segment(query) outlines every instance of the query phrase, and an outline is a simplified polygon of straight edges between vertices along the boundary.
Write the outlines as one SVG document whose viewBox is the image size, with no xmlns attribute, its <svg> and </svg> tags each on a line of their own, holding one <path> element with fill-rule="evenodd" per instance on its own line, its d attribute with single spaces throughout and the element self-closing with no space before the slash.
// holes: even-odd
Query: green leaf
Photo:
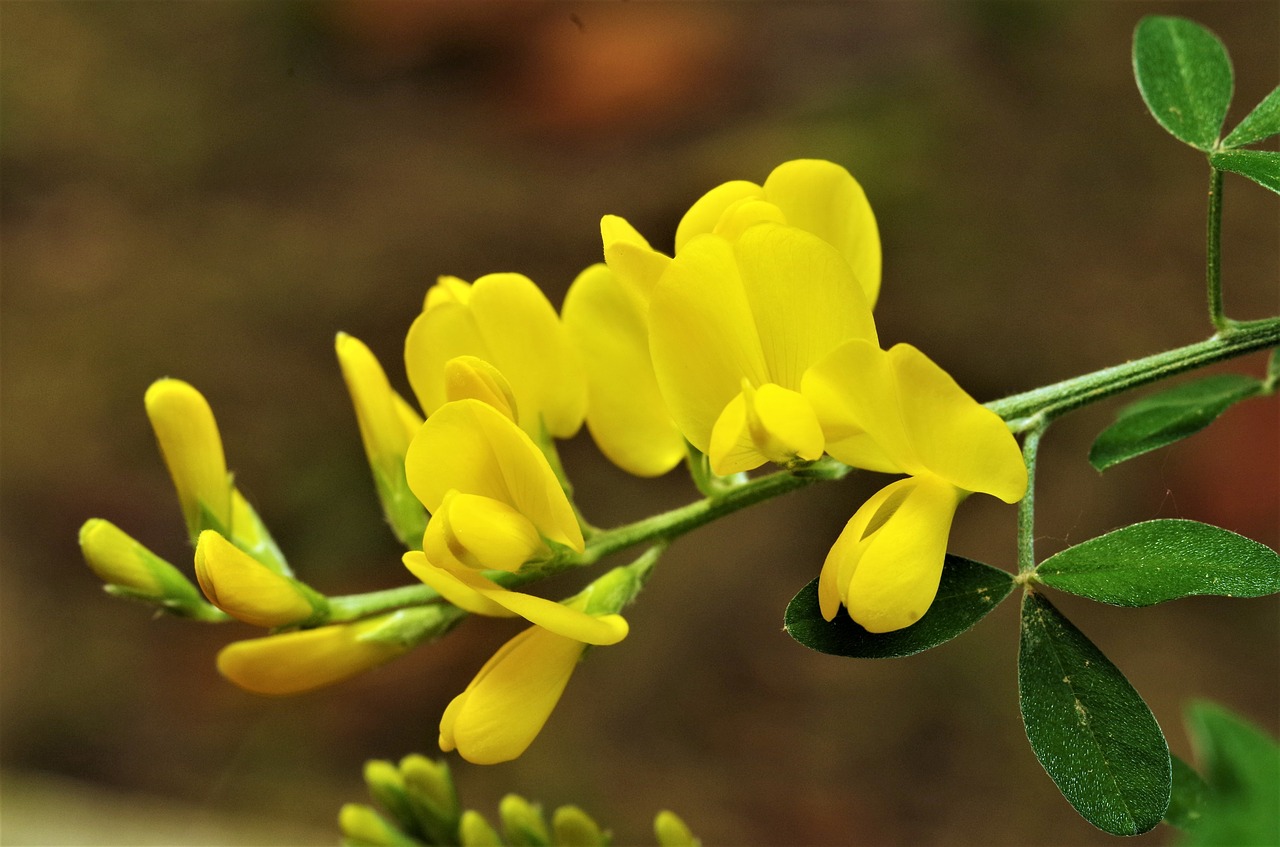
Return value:
<svg viewBox="0 0 1280 847">
<path fill-rule="evenodd" d="M 1206 783 L 1194 769 L 1174 754 L 1171 758 L 1172 764 L 1172 792 L 1169 806 L 1164 815 L 1164 822 L 1183 830 L 1190 830 L 1200 821 L 1208 791 Z"/>
<path fill-rule="evenodd" d="M 893 658 L 913 655 L 944 643 L 969 630 L 1011 593 L 1014 584 L 1012 575 L 1002 570 L 957 556 L 947 554 L 937 595 L 926 614 L 914 624 L 904 629 L 886 633 L 871 633 L 850 619 L 842 609 L 831 623 L 823 619 L 819 607 L 817 578 L 805 586 L 789 603 L 785 613 L 785 630 L 797 642 L 814 650 L 833 655 L 856 658 Z"/>
<path fill-rule="evenodd" d="M 1188 708 L 1188 723 L 1208 785 L 1208 792 L 1200 818 L 1192 829 L 1185 847 L 1207 847 L 1211 845 L 1280 845 L 1280 747 L 1265 733 L 1216 704 L 1201 701 Z"/>
<path fill-rule="evenodd" d="M 1223 148 L 1233 148 L 1264 140 L 1280 133 L 1280 86 L 1278 86 L 1236 126 L 1222 143 Z"/>
<path fill-rule="evenodd" d="M 1100 472 L 1126 460 L 1186 438 L 1207 426 L 1233 404 L 1262 392 L 1262 383 L 1252 377 L 1236 374 L 1221 374 L 1186 383 L 1144 398 L 1122 409 L 1117 416 L 1115 423 L 1102 432 L 1090 450 L 1089 461 Z"/>
<path fill-rule="evenodd" d="M 1231 99 L 1233 87 L 1232 69 L 1225 49 L 1216 36 L 1194 22 L 1177 17 L 1149 16 L 1142 19 L 1135 30 L 1133 46 L 1133 62 L 1135 75 L 1140 92 L 1151 113 L 1164 128 L 1181 141 L 1205 151 L 1214 149 Z"/>
<path fill-rule="evenodd" d="M 1091 824 L 1114 835 L 1135 835 L 1149 830 L 1162 820 L 1171 797 L 1172 769 L 1167 743 L 1153 715 L 1125 677 L 1094 645 L 1044 598 L 1030 590 L 1024 595 L 1018 668 L 1020 706 L 1028 738 L 1039 761 L 1069 802 Z"/>
<path fill-rule="evenodd" d="M 1210 164 L 1215 168 L 1240 174 L 1275 192 L 1280 193 L 1280 152 L 1252 150 L 1233 150 L 1212 154 L 1209 158 Z"/>
<path fill-rule="evenodd" d="M 1044 560 L 1036 569 L 1036 577 L 1045 585 L 1090 599 L 1119 606 L 1144 606 L 1189 596 L 1208 595 L 1235 597 L 1256 597 L 1280 592 L 1280 555 L 1263 544 L 1224 529 L 1189 520 L 1161 519 L 1131 525 L 1070 547 Z"/>
</svg>

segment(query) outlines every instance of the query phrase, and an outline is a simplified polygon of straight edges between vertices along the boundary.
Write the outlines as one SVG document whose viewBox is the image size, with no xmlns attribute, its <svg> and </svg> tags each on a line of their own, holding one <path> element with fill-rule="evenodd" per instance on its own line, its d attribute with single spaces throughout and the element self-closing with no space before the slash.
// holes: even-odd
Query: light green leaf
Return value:
<svg viewBox="0 0 1280 847">
<path fill-rule="evenodd" d="M 1209 159 L 1211 166 L 1220 170 L 1238 173 L 1275 192 L 1280 193 L 1280 152 L 1252 150 L 1231 150 L 1210 155 Z"/>
<path fill-rule="evenodd" d="M 1200 820 L 1208 790 L 1206 783 L 1194 769 L 1175 754 L 1172 758 L 1172 792 L 1169 806 L 1164 815 L 1164 822 L 1186 831 L 1192 829 Z"/>
<path fill-rule="evenodd" d="M 1039 761 L 1072 806 L 1093 825 L 1114 835 L 1133 835 L 1151 830 L 1163 818 L 1171 796 L 1172 766 L 1167 744 L 1153 714 L 1120 671 L 1077 629 L 1042 596 L 1028 591 L 1023 600 L 1021 637 L 1018 664 L 1020 706 L 1028 738 Z"/>
<path fill-rule="evenodd" d="M 1117 416 L 1116 422 L 1101 433 L 1090 450 L 1089 461 L 1099 471 L 1190 436 L 1207 426 L 1233 404 L 1262 392 L 1262 384 L 1254 378 L 1236 374 L 1221 374 L 1186 383 L 1144 398 L 1122 409 Z"/>
<path fill-rule="evenodd" d="M 789 604 L 785 613 L 785 630 L 794 639 L 805 646 L 823 653 L 854 658 L 894 658 L 912 655 L 942 644 L 969 630 L 1009 595 L 1014 585 L 1013 577 L 1005 571 L 957 556 L 947 555 L 937 596 L 924 617 L 909 627 L 889 633 L 870 633 L 841 610 L 833 621 L 827 622 L 820 614 L 816 579 L 804 587 Z"/>
<path fill-rule="evenodd" d="M 1264 140 L 1280 133 L 1280 86 L 1278 86 L 1251 111 L 1222 142 L 1223 148 L 1233 148 Z"/>
<path fill-rule="evenodd" d="M 1149 16 L 1142 19 L 1135 30 L 1133 46 L 1134 72 L 1141 95 L 1156 120 L 1169 132 L 1184 142 L 1207 152 L 1215 147 L 1229 105 L 1233 88 L 1232 69 L 1225 49 L 1216 36 L 1194 22 L 1181 18 L 1161 16 Z"/>
<path fill-rule="evenodd" d="M 1119 606 L 1144 606 L 1189 596 L 1206 595 L 1237 597 L 1256 597 L 1280 592 L 1280 555 L 1263 544 L 1224 529 L 1189 520 L 1161 519 L 1131 525 L 1070 547 L 1044 560 L 1035 571 L 1037 579 L 1045 585 L 1090 599 Z"/>
<path fill-rule="evenodd" d="M 1265 733 L 1216 704 L 1201 701 L 1188 709 L 1189 727 L 1209 788 L 1200 816 L 1183 847 L 1227 847 L 1231 845 L 1280 845 L 1280 746 Z"/>
</svg>

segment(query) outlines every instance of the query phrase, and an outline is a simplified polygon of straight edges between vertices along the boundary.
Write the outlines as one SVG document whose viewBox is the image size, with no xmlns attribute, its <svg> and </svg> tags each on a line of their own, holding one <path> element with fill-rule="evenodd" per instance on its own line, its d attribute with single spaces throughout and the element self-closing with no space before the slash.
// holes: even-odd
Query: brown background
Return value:
<svg viewBox="0 0 1280 847">
<path fill-rule="evenodd" d="M 332 690 L 276 702 L 241 693 L 215 674 L 216 649 L 249 628 L 186 625 L 104 597 L 78 556 L 75 532 L 86 517 L 105 516 L 184 567 L 191 553 L 141 406 L 146 385 L 165 374 L 193 381 L 215 406 L 233 469 L 302 577 L 332 595 L 407 582 L 377 509 L 331 344 L 340 329 L 367 340 L 402 388 L 401 339 L 435 275 L 517 270 L 540 282 L 557 305 L 575 272 L 600 257 L 598 217 L 621 213 L 664 248 L 689 202 L 726 178 L 762 179 L 778 161 L 810 155 L 842 162 L 863 182 L 882 226 L 886 272 L 878 319 L 883 340 L 916 343 L 983 401 L 1206 337 L 1203 283 L 1204 162 L 1149 119 L 1130 78 L 1130 33 L 1143 13 L 1181 13 L 1211 26 L 1226 42 L 1238 70 L 1231 126 L 1277 82 L 1280 9 L 1274 2 L 1146 3 L 32 3 L 1 3 L 3 220 L 2 763 L 5 843 L 333 843 L 338 805 L 363 798 L 362 760 L 433 751 L 439 712 L 513 627 L 480 620 L 382 670 Z M 653 812 L 675 808 L 709 844 L 1105 844 L 1060 798 L 1021 736 L 1015 692 L 1016 603 L 1008 602 L 966 637 L 916 658 L 882 663 L 832 660 L 797 647 L 779 629 L 784 604 L 816 571 L 844 520 L 881 481 L 864 475 L 742 512 L 675 545 L 630 617 L 634 633 L 581 667 L 545 732 L 522 760 L 486 769 L 454 761 L 464 802 L 491 815 L 504 791 L 587 808 L 625 843 L 649 843 Z M 1056 424 L 1042 449 L 1039 544 L 1045 554 L 1128 522 L 1172 515 L 1216 523 L 1275 546 L 1280 539 L 1276 402 L 1246 402 L 1197 438 L 1097 475 L 1083 456 L 1118 404 L 1089 408 Z M 1212 696 L 1276 732 L 1280 697 L 1276 602 L 1194 599 L 1134 612 L 1062 597 L 1060 606 L 1127 673 L 1161 720 L 1177 753 L 1190 755 L 1180 716 L 1188 699 Z M 1276 313 L 1279 257 L 1276 196 L 1228 174 L 1223 241 L 1227 311 L 1242 320 Z M 686 478 L 636 481 L 604 464 L 584 434 L 563 449 L 587 516 L 608 526 L 692 499 Z M 1011 568 L 1014 509 L 975 497 L 959 513 L 952 551 Z M 1262 357 L 1232 363 L 1231 369 L 1260 374 Z M 1140 840 L 1168 843 L 1165 827 Z"/>
</svg>

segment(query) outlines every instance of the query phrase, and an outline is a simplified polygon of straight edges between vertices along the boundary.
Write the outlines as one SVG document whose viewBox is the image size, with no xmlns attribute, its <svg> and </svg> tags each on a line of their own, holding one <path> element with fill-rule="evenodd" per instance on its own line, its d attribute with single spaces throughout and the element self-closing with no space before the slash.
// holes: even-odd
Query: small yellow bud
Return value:
<svg viewBox="0 0 1280 847">
<path fill-rule="evenodd" d="M 660 847 L 700 847 L 701 841 L 694 837 L 687 825 L 673 812 L 665 810 L 658 813 L 655 819 L 654 826 L 655 835 Z"/>
<path fill-rule="evenodd" d="M 174 379 L 162 379 L 150 385 L 145 396 L 146 410 L 179 498 L 190 535 L 194 539 L 202 529 L 212 527 L 226 529 L 231 525 L 232 483 L 226 467 L 222 443 L 211 408 L 203 396 L 188 383 Z"/>
<path fill-rule="evenodd" d="M 444 370 L 445 393 L 446 401 L 474 398 L 496 408 L 515 423 L 519 423 L 517 404 L 509 383 L 499 370 L 488 362 L 475 356 L 464 355 L 452 358 L 445 363 Z"/>
<path fill-rule="evenodd" d="M 456 819 L 459 811 L 456 790 L 449 767 L 444 760 L 433 761 L 419 754 L 411 754 L 400 761 L 400 771 L 406 791 L 429 808 L 434 816 L 443 819 Z"/>
<path fill-rule="evenodd" d="M 503 797 L 499 805 L 499 813 L 507 843 L 513 847 L 517 845 L 532 847 L 550 843 L 550 835 L 540 806 L 512 792 Z"/>
<path fill-rule="evenodd" d="M 459 827 L 459 839 L 462 847 L 502 847 L 503 843 L 501 838 L 497 832 L 480 813 L 473 810 L 468 810 L 462 815 Z"/>
<path fill-rule="evenodd" d="M 234 617 L 251 624 L 269 628 L 299 624 L 327 610 L 327 601 L 294 579 L 277 573 L 235 546 L 214 530 L 206 530 L 200 534 L 195 553 L 195 567 L 197 578 L 204 593 L 213 604 Z"/>
<path fill-rule="evenodd" d="M 603 847 L 608 843 L 608 839 L 593 819 L 576 806 L 563 806 L 554 811 L 552 825 L 555 837 L 554 842 L 558 847 Z"/>
<path fill-rule="evenodd" d="M 161 560 L 113 524 L 103 519 L 91 519 L 81 527 L 79 541 L 84 557 L 91 570 L 106 583 L 127 588 L 146 597 L 159 598 L 165 595 L 165 584 L 157 570 L 157 565 L 172 567 Z"/>
</svg>

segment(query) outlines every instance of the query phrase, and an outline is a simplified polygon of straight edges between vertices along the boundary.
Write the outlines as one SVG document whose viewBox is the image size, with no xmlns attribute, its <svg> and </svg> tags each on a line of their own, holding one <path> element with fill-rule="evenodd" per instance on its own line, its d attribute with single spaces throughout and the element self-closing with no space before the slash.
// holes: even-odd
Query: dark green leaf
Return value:
<svg viewBox="0 0 1280 847">
<path fill-rule="evenodd" d="M 1170 757 L 1172 762 L 1172 792 L 1169 806 L 1164 815 L 1164 821 L 1169 824 L 1185 831 L 1191 829 L 1199 822 L 1208 790 L 1207 786 L 1199 774 L 1180 758 L 1175 755 Z"/>
<path fill-rule="evenodd" d="M 1208 595 L 1235 597 L 1256 597 L 1280 592 L 1280 556 L 1267 546 L 1227 530 L 1189 520 L 1161 519 L 1130 525 L 1064 550 L 1044 560 L 1036 569 L 1037 579 L 1054 588 L 1105 603 L 1123 606 L 1144 606 L 1189 596 Z"/>
<path fill-rule="evenodd" d="M 1167 743 L 1152 713 L 1121 672 L 1078 630 L 1043 597 L 1028 591 L 1023 599 L 1021 640 L 1018 660 L 1020 705 L 1027 735 L 1036 756 L 1068 801 L 1093 825 L 1114 835 L 1134 835 L 1149 830 L 1162 820 L 1171 796 L 1172 768 Z"/>
<path fill-rule="evenodd" d="M 842 609 L 831 623 L 824 620 L 819 609 L 817 578 L 805 586 L 790 602 L 785 613 L 785 631 L 800 644 L 823 653 L 854 658 L 892 658 L 912 655 L 942 644 L 970 629 L 1010 593 L 1014 585 L 1012 576 L 1003 570 L 956 556 L 947 555 L 937 596 L 927 612 L 918 622 L 904 629 L 887 633 L 871 633 L 850 619 Z"/>
<path fill-rule="evenodd" d="M 1280 86 L 1278 86 L 1224 139 L 1222 146 L 1228 148 L 1238 147 L 1266 139 L 1280 133 Z"/>
<path fill-rule="evenodd" d="M 1194 22 L 1177 17 L 1149 16 L 1142 19 L 1135 30 L 1133 46 L 1133 63 L 1136 80 L 1143 98 L 1156 120 L 1168 131 L 1183 142 L 1206 151 L 1214 149 L 1232 96 L 1233 83 L 1231 66 L 1225 49 L 1216 36 Z"/>
<path fill-rule="evenodd" d="M 1254 378 L 1237 374 L 1221 374 L 1186 383 L 1144 398 L 1119 411 L 1116 422 L 1102 432 L 1090 450 L 1089 461 L 1099 471 L 1129 459 L 1183 439 L 1203 429 L 1236 402 L 1258 394 L 1262 389 L 1262 384 Z"/>
<path fill-rule="evenodd" d="M 1240 174 L 1275 192 L 1280 193 L 1280 152 L 1252 150 L 1233 150 L 1213 154 L 1209 157 L 1210 163 L 1215 168 Z"/>
<path fill-rule="evenodd" d="M 1262 731 L 1215 704 L 1204 702 L 1195 704 L 1188 710 L 1189 726 L 1208 785 L 1208 793 L 1201 814 L 1185 844 L 1191 847 L 1280 844 L 1280 747 Z"/>
</svg>

